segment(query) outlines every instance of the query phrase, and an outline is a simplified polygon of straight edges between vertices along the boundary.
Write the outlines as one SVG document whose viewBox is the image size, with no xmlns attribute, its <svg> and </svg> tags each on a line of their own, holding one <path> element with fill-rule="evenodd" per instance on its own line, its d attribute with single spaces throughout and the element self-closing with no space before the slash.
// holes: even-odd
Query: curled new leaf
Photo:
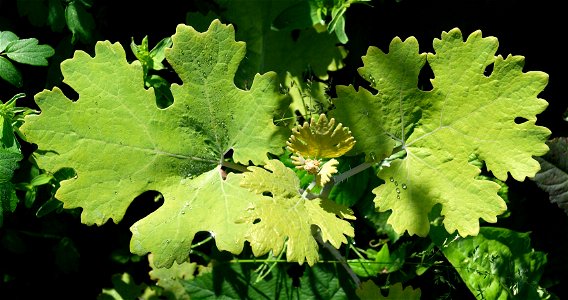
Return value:
<svg viewBox="0 0 568 300">
<path fill-rule="evenodd" d="M 333 159 L 323 163 L 321 159 L 338 157 L 343 155 L 353 148 L 355 141 L 348 128 L 339 123 L 335 127 L 335 118 L 328 120 L 325 114 L 321 114 L 317 120 L 313 119 L 309 122 L 297 126 L 293 129 L 293 133 L 287 142 L 287 148 L 295 154 L 291 157 L 297 169 L 302 169 L 312 174 L 316 175 L 316 183 L 321 186 L 325 185 L 337 171 L 338 162 Z"/>
<path fill-rule="evenodd" d="M 349 129 L 340 123 L 335 126 L 335 119 L 331 118 L 329 121 L 325 115 L 321 114 L 317 120 L 313 119 L 309 123 L 307 122 L 294 128 L 292 136 L 288 140 L 287 145 L 289 150 L 304 157 L 311 158 L 333 158 L 341 156 L 353 148 L 355 141 Z"/>
</svg>

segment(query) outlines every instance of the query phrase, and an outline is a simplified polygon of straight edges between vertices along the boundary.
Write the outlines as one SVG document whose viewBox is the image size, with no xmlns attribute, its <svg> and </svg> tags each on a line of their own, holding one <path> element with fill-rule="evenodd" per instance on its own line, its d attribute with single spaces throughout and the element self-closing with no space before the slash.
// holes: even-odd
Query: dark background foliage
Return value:
<svg viewBox="0 0 568 300">
<path fill-rule="evenodd" d="M 375 0 L 371 5 L 353 5 L 346 12 L 346 30 L 350 41 L 346 47 L 349 51 L 345 68 L 331 74 L 332 84 L 362 84 L 355 69 L 363 64 L 360 58 L 372 44 L 386 52 L 393 37 L 398 36 L 404 39 L 413 35 L 419 40 L 421 52 L 432 52 L 432 40 L 440 37 L 442 32 L 458 27 L 466 37 L 475 30 L 481 30 L 484 36 L 496 36 L 500 44 L 497 53 L 505 56 L 509 54 L 525 56 L 525 71 L 542 71 L 550 75 L 549 84 L 540 96 L 549 102 L 549 108 L 540 115 L 538 123 L 552 130 L 552 137 L 568 135 L 568 122 L 562 119 L 568 105 L 562 89 L 567 81 L 564 58 L 563 37 L 566 21 L 555 16 L 563 10 L 560 1 L 490 0 L 469 1 Z M 156 204 L 144 197 L 134 202 L 122 223 L 90 227 L 80 224 L 77 211 L 51 214 L 41 218 L 35 217 L 35 211 L 20 206 L 13 215 L 7 217 L 0 231 L 0 274 L 5 277 L 0 282 L 0 299 L 30 299 L 34 296 L 83 299 L 95 299 L 102 289 L 111 287 L 111 275 L 127 271 L 134 275 L 136 282 L 149 282 L 146 258 L 137 261 L 128 255 L 129 225 L 156 208 Z M 500 226 L 523 232 L 530 232 L 534 249 L 548 253 L 548 261 L 543 278 L 543 285 L 562 299 L 568 297 L 565 286 L 568 281 L 560 282 L 568 269 L 568 218 L 562 210 L 549 202 L 548 195 L 528 179 L 523 182 L 509 181 L 510 217 L 502 220 Z M 161 39 L 174 34 L 177 23 L 185 23 L 186 12 L 206 9 L 210 1 L 182 1 L 164 0 L 157 2 L 94 0 L 88 11 L 94 16 L 97 34 L 96 39 L 120 42 L 126 49 L 133 38 L 138 44 L 144 36 L 148 36 L 151 47 Z M 32 26 L 27 18 L 19 16 L 15 0 L 0 0 L 0 31 L 10 30 L 22 38 L 37 38 L 41 44 L 48 44 L 55 48 L 61 42 L 69 38 L 69 32 L 52 32 L 49 27 Z M 21 91 L 27 96 L 19 101 L 19 105 L 34 107 L 33 95 L 58 83 L 57 76 L 48 78 L 57 68 L 18 66 L 23 73 L 24 85 L 20 90 L 0 80 L 0 97 L 4 102 Z M 80 42 L 73 46 L 91 53 L 95 44 Z M 71 57 L 71 53 L 63 51 L 57 53 L 51 62 Z M 426 285 L 421 287 L 425 299 L 434 292 Z M 29 155 L 34 148 L 24 144 L 24 154 Z M 424 84 L 432 74 L 424 73 Z"/>
</svg>

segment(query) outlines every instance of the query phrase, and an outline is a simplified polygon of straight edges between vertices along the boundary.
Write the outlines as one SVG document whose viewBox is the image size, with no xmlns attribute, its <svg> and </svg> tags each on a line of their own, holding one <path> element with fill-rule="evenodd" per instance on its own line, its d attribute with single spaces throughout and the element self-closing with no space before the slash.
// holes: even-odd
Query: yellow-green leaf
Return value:
<svg viewBox="0 0 568 300">
<path fill-rule="evenodd" d="M 292 130 L 293 134 L 288 140 L 287 145 L 289 150 L 306 158 L 333 158 L 341 156 L 348 152 L 355 145 L 355 141 L 349 129 L 345 127 L 340 123 L 336 125 L 336 121 L 332 117 L 329 121 L 324 113 L 317 118 L 312 118 L 310 122 L 306 122 L 302 125 L 298 125 Z"/>
<path fill-rule="evenodd" d="M 286 256 L 288 261 L 296 261 L 301 264 L 306 261 L 311 266 L 319 260 L 318 244 L 313 234 L 320 234 L 323 241 L 328 242 L 338 249 L 342 243 L 347 243 L 346 236 L 354 237 L 354 229 L 346 219 L 356 219 L 350 209 L 326 199 L 317 199 L 309 200 L 301 197 L 299 190 L 299 180 L 294 172 L 278 160 L 271 160 L 266 163 L 265 168 L 255 167 L 248 167 L 252 171 L 242 174 L 241 185 L 244 187 L 260 195 L 266 195 L 260 200 L 250 205 L 247 215 L 242 218 L 244 222 L 252 223 L 246 235 L 256 257 L 271 252 L 275 255 L 279 254 L 286 246 Z"/>
</svg>

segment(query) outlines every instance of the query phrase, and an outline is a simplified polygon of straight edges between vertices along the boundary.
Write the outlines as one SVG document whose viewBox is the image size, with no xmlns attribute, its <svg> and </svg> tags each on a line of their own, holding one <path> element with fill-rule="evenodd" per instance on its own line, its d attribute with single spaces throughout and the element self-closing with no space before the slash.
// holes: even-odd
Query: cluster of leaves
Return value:
<svg viewBox="0 0 568 300">
<path fill-rule="evenodd" d="M 97 41 L 92 55 L 80 50 L 61 64 L 64 85 L 41 91 L 33 97 L 40 111 L 15 106 L 16 96 L 2 106 L 2 203 L 0 215 L 14 213 L 19 201 L 16 190 L 25 191 L 26 207 L 32 207 L 38 187 L 49 186 L 49 198 L 37 211 L 37 216 L 79 208 L 82 224 L 101 226 L 109 222 L 121 223 L 135 199 L 156 190 L 161 207 L 133 222 L 129 251 L 136 257 L 148 257 L 150 283 L 137 283 L 127 271 L 112 278 L 114 287 L 101 289 L 100 299 L 160 298 L 181 299 L 223 296 L 237 298 L 314 298 L 357 297 L 364 299 L 420 299 L 422 291 L 416 280 L 445 266 L 476 299 L 514 298 L 545 299 L 554 297 L 540 283 L 547 255 L 531 248 L 529 235 L 492 225 L 507 212 L 506 181 L 539 177 L 542 161 L 534 158 L 547 154 L 550 129 L 536 125 L 536 116 L 547 108 L 547 101 L 537 98 L 549 79 L 544 72 L 523 72 L 524 57 L 496 55 L 498 40 L 475 31 L 465 38 L 457 27 L 434 39 L 434 53 L 420 53 L 416 38 L 393 38 L 387 53 L 371 45 L 358 71 L 369 86 L 335 85 L 335 96 L 329 96 L 328 72 L 340 69 L 346 56 L 345 11 L 352 4 L 365 1 L 266 1 L 262 6 L 245 1 L 215 1 L 221 8 L 206 15 L 191 12 L 184 23 L 150 50 L 147 37 L 129 46 L 136 60 L 129 60 L 123 44 Z M 49 46 L 29 45 L 32 54 L 18 55 L 18 37 L 9 32 L 0 37 L 0 47 L 12 61 L 40 64 L 54 52 Z M 15 171 L 23 157 L 18 140 L 38 146 L 29 159 L 32 175 L 16 183 Z M 431 91 L 420 90 L 418 76 L 427 63 L 434 72 Z M 162 70 L 174 71 L 180 81 L 174 82 L 161 75 Z M 69 86 L 79 97 L 75 100 L 67 94 Z M 562 195 L 555 186 L 550 195 Z M 291 61 L 282 61 L 283 52 Z"/>
</svg>

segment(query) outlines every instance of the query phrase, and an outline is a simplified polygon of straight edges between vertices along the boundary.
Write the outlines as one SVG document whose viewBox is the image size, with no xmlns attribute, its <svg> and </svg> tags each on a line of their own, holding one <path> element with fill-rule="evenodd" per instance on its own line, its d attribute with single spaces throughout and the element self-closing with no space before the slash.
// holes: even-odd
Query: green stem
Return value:
<svg viewBox="0 0 568 300">
<path fill-rule="evenodd" d="M 346 260 L 337 249 L 327 242 L 324 242 L 319 233 L 315 234 L 314 235 L 314 236 L 320 245 L 321 245 L 331 253 L 334 258 L 340 263 L 351 278 L 355 284 L 357 289 L 361 284 L 361 280 L 349 265 Z"/>
<path fill-rule="evenodd" d="M 191 245 L 191 249 L 197 248 L 198 247 L 204 244 L 213 239 L 213 236 L 210 236 L 206 238 L 202 241 L 195 244 Z"/>
<path fill-rule="evenodd" d="M 332 178 L 323 188 L 321 192 L 318 196 L 320 198 L 326 198 L 328 197 L 331 190 L 335 185 L 340 183 L 348 178 L 357 174 L 367 169 L 372 166 L 373 166 L 374 163 L 363 162 L 355 167 L 347 171 L 334 176 Z"/>
<path fill-rule="evenodd" d="M 224 167 L 230 168 L 244 173 L 249 171 L 247 167 L 239 164 L 227 161 L 223 161 L 221 165 Z"/>
<path fill-rule="evenodd" d="M 373 165 L 373 163 L 364 162 L 345 172 L 339 174 L 335 176 L 333 176 L 333 182 L 334 184 L 338 184 L 350 177 L 355 175 L 367 169 Z"/>
</svg>

